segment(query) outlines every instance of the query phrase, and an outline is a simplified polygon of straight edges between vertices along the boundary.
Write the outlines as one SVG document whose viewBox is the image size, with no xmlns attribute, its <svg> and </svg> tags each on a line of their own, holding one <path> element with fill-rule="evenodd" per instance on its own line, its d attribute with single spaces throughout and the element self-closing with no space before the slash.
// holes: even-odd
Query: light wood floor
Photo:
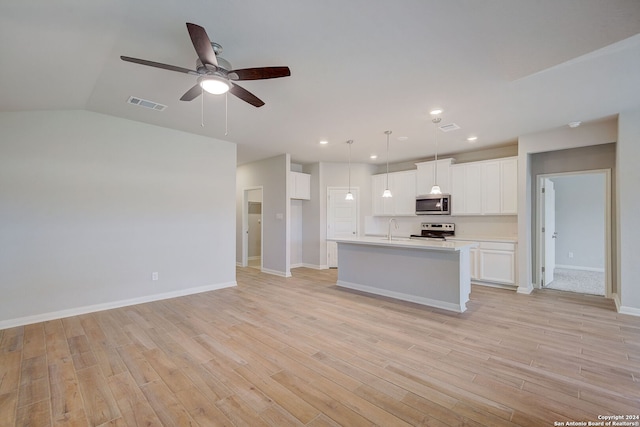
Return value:
<svg viewBox="0 0 640 427">
<path fill-rule="evenodd" d="M 611 300 L 547 290 L 526 296 L 503 290 L 474 286 L 467 312 L 456 314 L 336 288 L 336 271 L 294 270 L 294 277 L 287 279 L 261 273 L 253 268 L 239 268 L 237 287 L 213 292 L 57 320 L 0 331 L 0 426 L 95 425 L 132 426 L 136 425 L 337 426 L 383 425 L 553 426 L 555 421 L 597 421 L 600 414 L 640 414 L 640 318 L 616 314 Z"/>
</svg>

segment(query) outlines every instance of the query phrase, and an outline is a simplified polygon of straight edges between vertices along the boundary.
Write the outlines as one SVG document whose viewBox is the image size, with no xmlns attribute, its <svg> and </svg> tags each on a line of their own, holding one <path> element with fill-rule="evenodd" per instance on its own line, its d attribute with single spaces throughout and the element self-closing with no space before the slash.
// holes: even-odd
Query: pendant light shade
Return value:
<svg viewBox="0 0 640 427">
<path fill-rule="evenodd" d="M 391 198 L 392 196 L 391 192 L 389 188 L 389 137 L 392 132 L 393 131 L 388 130 L 384 132 L 387 136 L 386 143 L 387 141 L 387 149 L 386 170 L 386 187 L 383 193 L 382 197 L 385 198 Z"/>
<path fill-rule="evenodd" d="M 437 182 L 438 155 L 437 132 L 437 126 L 439 122 L 440 124 L 441 118 L 439 117 L 434 117 L 432 120 L 435 126 L 434 140 L 435 144 L 435 155 L 434 178 L 434 184 L 431 189 L 430 194 L 437 195 L 443 194 L 442 193 L 441 189 Z M 443 110 L 437 110 L 439 115 Z M 432 114 L 436 113 L 434 111 Z"/>
<path fill-rule="evenodd" d="M 345 200 L 350 201 L 354 200 L 354 197 L 351 191 L 351 145 L 352 145 L 354 141 L 352 140 L 348 140 L 347 143 L 349 146 L 349 180 L 349 184 L 348 191 L 345 197 Z"/>
</svg>

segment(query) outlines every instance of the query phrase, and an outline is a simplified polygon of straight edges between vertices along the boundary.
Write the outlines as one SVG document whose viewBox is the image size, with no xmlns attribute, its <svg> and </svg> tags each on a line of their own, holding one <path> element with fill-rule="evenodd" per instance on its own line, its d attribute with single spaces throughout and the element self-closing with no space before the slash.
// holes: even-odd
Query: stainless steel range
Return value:
<svg viewBox="0 0 640 427">
<path fill-rule="evenodd" d="M 411 235 L 410 237 L 413 239 L 423 239 L 442 240 L 446 240 L 446 237 L 451 237 L 455 235 L 455 223 L 421 223 L 421 234 L 417 235 Z"/>
</svg>

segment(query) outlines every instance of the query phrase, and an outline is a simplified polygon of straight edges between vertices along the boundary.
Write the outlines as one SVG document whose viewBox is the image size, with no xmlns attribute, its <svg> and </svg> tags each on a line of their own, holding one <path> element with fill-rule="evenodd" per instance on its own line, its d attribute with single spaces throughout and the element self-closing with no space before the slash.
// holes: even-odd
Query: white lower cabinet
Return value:
<svg viewBox="0 0 640 427">
<path fill-rule="evenodd" d="M 515 272 L 515 244 L 511 243 L 493 242 L 480 242 L 480 246 L 478 250 L 479 260 L 478 259 L 479 269 L 477 280 L 495 283 L 511 285 L 515 285 L 516 281 Z"/>
<path fill-rule="evenodd" d="M 479 241 L 465 241 L 465 243 L 477 243 L 478 247 L 470 249 L 470 272 L 471 278 L 474 282 L 479 284 L 511 287 L 516 285 L 516 244 L 509 242 Z"/>
</svg>

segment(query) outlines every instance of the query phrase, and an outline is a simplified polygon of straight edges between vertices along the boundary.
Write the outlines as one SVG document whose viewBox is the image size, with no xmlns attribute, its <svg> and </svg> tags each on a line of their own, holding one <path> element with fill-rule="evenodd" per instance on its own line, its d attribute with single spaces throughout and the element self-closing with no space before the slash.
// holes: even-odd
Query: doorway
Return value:
<svg viewBox="0 0 640 427">
<path fill-rule="evenodd" d="M 537 283 L 539 287 L 564 291 L 604 296 L 611 296 L 610 263 L 611 242 L 610 227 L 611 196 L 610 191 L 610 170 L 589 171 L 555 174 L 538 175 L 538 213 L 537 230 L 538 256 Z"/>
<path fill-rule="evenodd" d="M 262 212 L 263 194 L 262 187 L 250 188 L 244 190 L 243 205 L 243 240 L 242 267 L 253 267 L 258 269 L 262 269 L 262 238 L 263 234 L 262 225 L 263 221 Z"/>
<path fill-rule="evenodd" d="M 354 237 L 358 235 L 359 196 L 359 188 L 350 187 L 355 200 L 345 200 L 349 188 L 335 188 L 329 187 L 327 190 L 327 238 L 337 238 Z M 333 242 L 327 241 L 327 264 L 329 268 L 337 268 L 337 243 Z"/>
</svg>

